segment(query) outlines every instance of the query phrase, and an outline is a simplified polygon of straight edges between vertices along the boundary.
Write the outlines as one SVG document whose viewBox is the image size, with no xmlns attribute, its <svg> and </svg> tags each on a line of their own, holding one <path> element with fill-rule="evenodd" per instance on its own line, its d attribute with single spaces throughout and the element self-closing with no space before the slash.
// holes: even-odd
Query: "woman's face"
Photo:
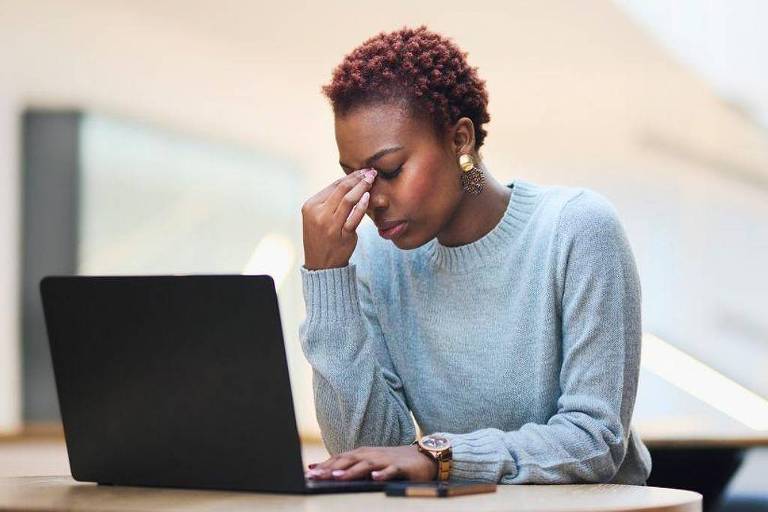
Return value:
<svg viewBox="0 0 768 512">
<path fill-rule="evenodd" d="M 457 156 L 450 137 L 440 140 L 429 121 L 411 115 L 406 108 L 395 104 L 381 104 L 360 107 L 335 120 L 335 131 L 342 169 L 347 174 L 357 169 L 372 167 L 379 171 L 370 191 L 370 199 L 367 213 L 378 226 L 390 221 L 406 221 L 404 228 L 392 241 L 400 249 L 412 249 L 420 246 L 434 238 L 450 220 L 462 197 Z"/>
</svg>

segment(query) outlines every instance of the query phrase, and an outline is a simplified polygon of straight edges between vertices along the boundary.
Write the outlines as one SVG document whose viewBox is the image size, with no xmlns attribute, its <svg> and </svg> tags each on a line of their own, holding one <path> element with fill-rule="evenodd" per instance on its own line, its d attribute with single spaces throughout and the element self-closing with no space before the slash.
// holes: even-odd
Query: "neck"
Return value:
<svg viewBox="0 0 768 512">
<path fill-rule="evenodd" d="M 485 183 L 483 189 L 478 195 L 464 194 L 450 220 L 438 234 L 437 238 L 440 244 L 449 247 L 454 247 L 471 243 L 481 238 L 493 229 L 500 221 L 506 210 L 512 191 L 507 187 L 497 181 L 481 163 L 481 168 L 485 175 Z"/>
</svg>

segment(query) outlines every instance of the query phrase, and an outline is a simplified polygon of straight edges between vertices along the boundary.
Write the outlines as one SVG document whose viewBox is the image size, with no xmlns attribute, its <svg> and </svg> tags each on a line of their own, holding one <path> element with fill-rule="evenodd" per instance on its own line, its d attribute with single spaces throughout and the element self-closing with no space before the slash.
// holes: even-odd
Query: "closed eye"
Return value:
<svg viewBox="0 0 768 512">
<path fill-rule="evenodd" d="M 383 178 L 387 180 L 389 180 L 395 178 L 400 172 L 402 168 L 402 164 L 399 167 L 392 171 L 387 171 L 379 169 L 375 169 L 377 170 L 379 174 L 378 175 Z"/>
</svg>

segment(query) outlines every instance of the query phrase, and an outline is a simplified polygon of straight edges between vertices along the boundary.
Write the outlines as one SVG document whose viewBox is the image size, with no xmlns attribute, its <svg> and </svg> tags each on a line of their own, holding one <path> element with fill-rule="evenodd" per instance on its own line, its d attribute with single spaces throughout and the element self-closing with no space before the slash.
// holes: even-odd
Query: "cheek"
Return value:
<svg viewBox="0 0 768 512">
<path fill-rule="evenodd" d="M 450 214 L 451 207 L 459 190 L 457 185 L 452 178 L 450 171 L 441 160 L 436 159 L 431 162 L 423 162 L 415 172 L 411 173 L 407 180 L 403 179 L 399 186 L 399 201 L 402 206 L 406 207 L 412 219 L 424 227 L 435 223 L 439 225 L 443 223 L 443 218 Z"/>
<path fill-rule="evenodd" d="M 403 204 L 408 204 L 413 214 L 418 214 L 420 208 L 428 208 L 434 194 L 434 189 L 433 180 L 429 173 L 420 173 L 415 175 L 410 179 L 403 183 L 402 192 L 402 198 Z"/>
</svg>

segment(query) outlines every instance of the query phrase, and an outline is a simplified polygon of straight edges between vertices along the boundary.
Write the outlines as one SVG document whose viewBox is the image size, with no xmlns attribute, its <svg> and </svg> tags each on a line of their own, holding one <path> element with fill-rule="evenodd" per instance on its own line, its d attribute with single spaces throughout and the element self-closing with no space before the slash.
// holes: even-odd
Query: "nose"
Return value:
<svg viewBox="0 0 768 512">
<path fill-rule="evenodd" d="M 388 208 L 388 200 L 384 189 L 376 179 L 369 190 L 370 198 L 368 211 L 371 213 L 377 210 L 382 210 Z"/>
</svg>

